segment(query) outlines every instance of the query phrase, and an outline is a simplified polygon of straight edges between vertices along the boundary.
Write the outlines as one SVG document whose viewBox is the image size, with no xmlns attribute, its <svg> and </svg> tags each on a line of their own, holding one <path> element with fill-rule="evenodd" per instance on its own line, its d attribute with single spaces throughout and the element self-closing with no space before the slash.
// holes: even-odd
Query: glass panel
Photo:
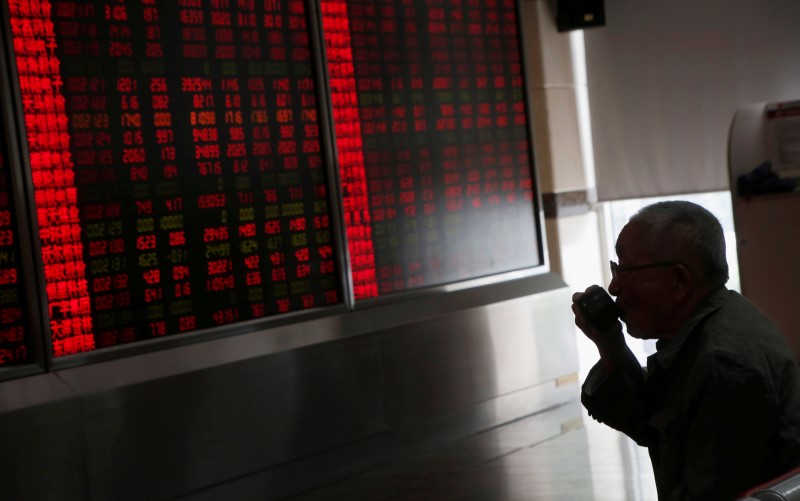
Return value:
<svg viewBox="0 0 800 501">
<path fill-rule="evenodd" d="M 30 361 L 28 330 L 24 323 L 25 310 L 23 306 L 24 296 L 22 275 L 20 265 L 19 239 L 17 229 L 9 169 L 8 151 L 5 143 L 6 137 L 3 121 L 0 119 L 0 366 L 8 366 L 21 364 Z"/>
</svg>

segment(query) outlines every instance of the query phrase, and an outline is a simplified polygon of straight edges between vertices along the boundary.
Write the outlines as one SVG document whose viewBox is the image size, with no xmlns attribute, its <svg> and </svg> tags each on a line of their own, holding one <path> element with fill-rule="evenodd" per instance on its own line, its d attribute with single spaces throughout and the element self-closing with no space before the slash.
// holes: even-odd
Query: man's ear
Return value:
<svg viewBox="0 0 800 501">
<path fill-rule="evenodd" d="M 676 302 L 681 302 L 687 300 L 692 295 L 694 288 L 694 278 L 688 267 L 680 263 L 673 266 L 672 283 L 672 289 L 673 297 Z"/>
</svg>

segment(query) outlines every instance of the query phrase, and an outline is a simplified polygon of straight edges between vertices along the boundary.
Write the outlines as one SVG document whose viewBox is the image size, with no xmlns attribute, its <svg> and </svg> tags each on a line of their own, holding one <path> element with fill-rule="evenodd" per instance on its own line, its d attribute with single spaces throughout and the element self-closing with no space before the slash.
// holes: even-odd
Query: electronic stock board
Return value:
<svg viewBox="0 0 800 501">
<path fill-rule="evenodd" d="M 382 296 L 543 265 L 518 10 L 514 0 L 324 0 L 318 3 L 295 0 L 70 0 L 8 0 L 4 16 L 9 74 L 16 103 L 21 152 L 0 158 L 3 178 L 14 165 L 32 192 L 28 220 L 36 237 L 26 248 L 36 249 L 52 352 L 55 357 L 314 308 L 355 303 Z M 9 181 L 0 179 L 0 249 L 3 253 L 0 314 L 2 364 L 25 360 L 15 225 L 26 217 L 13 214 Z"/>
</svg>

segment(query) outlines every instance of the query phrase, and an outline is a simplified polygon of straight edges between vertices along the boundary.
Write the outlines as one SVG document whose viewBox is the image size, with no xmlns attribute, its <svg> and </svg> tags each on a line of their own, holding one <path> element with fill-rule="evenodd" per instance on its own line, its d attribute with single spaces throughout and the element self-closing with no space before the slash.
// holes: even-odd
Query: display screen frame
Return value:
<svg viewBox="0 0 800 501">
<path fill-rule="evenodd" d="M 48 307 L 34 200 L 27 141 L 24 125 L 21 99 L 10 31 L 8 5 L 4 3 L 0 11 L 0 20 L 3 24 L 2 55 L 0 59 L 0 72 L 9 76 L 0 83 L 3 111 L 0 117 L 5 125 L 5 139 L 8 144 L 8 164 L 15 192 L 15 201 L 26 285 L 27 314 L 31 347 L 31 363 L 21 367 L 0 367 L 0 381 L 47 370 L 54 370 L 109 360 L 211 340 L 263 331 L 267 337 L 270 329 L 321 318 L 348 314 L 354 311 L 429 297 L 433 300 L 439 295 L 505 283 L 550 272 L 544 225 L 544 218 L 534 142 L 532 98 L 528 85 L 523 85 L 527 134 L 533 196 L 531 201 L 540 260 L 539 265 L 446 283 L 410 289 L 358 300 L 354 296 L 351 260 L 345 225 L 340 167 L 336 150 L 335 129 L 322 25 L 321 0 L 311 0 L 306 2 L 320 116 L 322 154 L 329 187 L 328 196 L 331 204 L 332 232 L 342 298 L 339 304 L 296 311 L 124 344 L 54 358 L 47 316 Z M 526 37 L 522 25 L 523 21 L 521 1 L 515 0 L 521 67 L 524 84 L 529 78 Z"/>
<path fill-rule="evenodd" d="M 341 297 L 337 304 L 317 306 L 264 317 L 245 320 L 159 337 L 99 348 L 84 352 L 59 356 L 54 355 L 48 315 L 48 300 L 45 290 L 45 283 L 34 197 L 34 190 L 26 131 L 24 125 L 21 95 L 10 26 L 9 6 L 5 3 L 0 9 L 0 20 L 3 24 L 3 47 L 5 48 L 0 68 L 9 78 L 2 83 L 8 87 L 9 105 L 1 118 L 11 124 L 8 128 L 16 133 L 17 148 L 10 148 L 8 163 L 22 173 L 21 182 L 26 202 L 17 216 L 32 237 L 27 239 L 30 243 L 33 264 L 28 278 L 33 277 L 34 303 L 38 305 L 41 333 L 34 337 L 40 341 L 42 355 L 36 364 L 45 369 L 60 369 L 119 358 L 216 339 L 271 329 L 293 323 L 346 313 L 349 309 L 349 289 L 347 285 L 346 254 L 343 249 L 338 193 L 338 174 L 334 160 L 332 137 L 324 125 L 328 120 L 327 92 L 324 84 L 318 32 L 315 23 L 317 2 L 305 2 L 312 53 L 311 61 L 319 114 L 321 155 L 328 188 L 327 195 L 330 206 L 332 244 L 338 272 L 335 276 Z M 5 379 L 4 374 L 12 368 L 0 367 L 0 379 Z"/>
<path fill-rule="evenodd" d="M 516 15 L 517 35 L 523 84 L 522 91 L 525 108 L 528 149 L 533 196 L 531 200 L 537 251 L 540 258 L 538 265 L 467 278 L 462 280 L 407 289 L 367 298 L 356 299 L 353 284 L 350 249 L 345 239 L 345 249 L 348 265 L 347 270 L 349 306 L 351 310 L 358 310 L 426 297 L 434 298 L 438 295 L 510 282 L 549 273 L 551 268 L 545 229 L 545 218 L 542 195 L 539 179 L 534 130 L 533 97 L 528 84 L 531 74 L 529 54 L 529 44 L 539 42 L 530 39 L 530 34 L 526 35 L 523 17 L 523 1 L 513 0 Z M 319 12 L 319 36 L 324 37 L 320 4 L 325 0 L 312 0 Z M 324 77 L 326 82 L 331 82 L 327 64 L 328 56 L 324 55 Z M 329 126 L 335 142 L 335 125 L 333 121 L 333 108 L 327 113 L 331 119 Z M 336 170 L 339 177 L 341 171 L 337 155 L 336 162 Z M 344 221 L 344 206 L 339 206 L 341 220 Z M 336 187 L 341 196 L 342 185 L 339 180 Z M 328 50 L 322 40 L 322 50 Z"/>
</svg>

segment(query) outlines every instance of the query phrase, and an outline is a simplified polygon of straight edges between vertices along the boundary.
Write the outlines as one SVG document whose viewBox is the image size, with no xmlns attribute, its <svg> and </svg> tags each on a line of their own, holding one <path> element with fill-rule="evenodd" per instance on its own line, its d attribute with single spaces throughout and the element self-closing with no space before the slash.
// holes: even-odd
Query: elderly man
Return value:
<svg viewBox="0 0 800 501">
<path fill-rule="evenodd" d="M 576 302 L 596 285 L 572 297 L 577 326 L 598 346 L 600 361 L 592 368 L 583 386 L 582 401 L 592 417 L 628 435 L 640 445 L 648 446 L 660 500 L 698 499 L 702 500 L 733 499 L 738 493 L 800 465 L 800 368 L 780 330 L 761 312 L 741 295 L 725 288 L 728 277 L 724 237 L 719 221 L 706 209 L 688 202 L 671 201 L 649 205 L 633 216 L 621 232 L 615 246 L 619 262 L 611 262 L 612 281 L 609 287 L 630 336 L 642 339 L 657 339 L 657 352 L 649 357 L 644 370 L 626 345 L 620 322 L 601 331 L 590 325 Z"/>
</svg>

